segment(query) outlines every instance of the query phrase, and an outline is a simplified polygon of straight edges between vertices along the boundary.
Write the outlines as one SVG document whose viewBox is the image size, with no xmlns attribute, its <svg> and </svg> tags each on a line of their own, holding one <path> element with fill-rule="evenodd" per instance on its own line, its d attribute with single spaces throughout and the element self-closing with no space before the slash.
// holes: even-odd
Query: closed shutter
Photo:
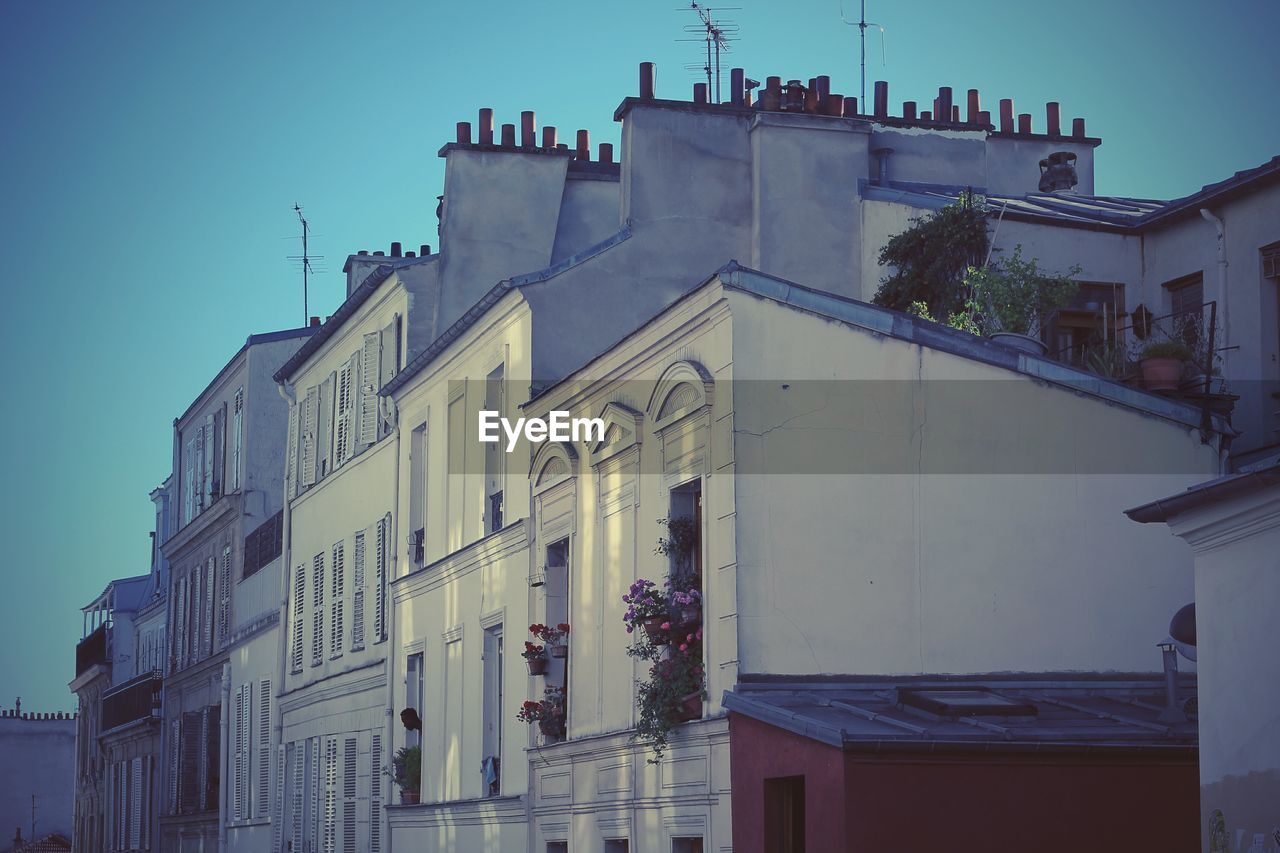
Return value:
<svg viewBox="0 0 1280 853">
<path fill-rule="evenodd" d="M 155 756 L 144 756 L 142 760 L 142 789 L 140 819 L 140 837 L 139 848 L 145 850 L 150 850 L 152 846 L 151 822 L 154 818 L 154 808 Z"/>
<path fill-rule="evenodd" d="M 347 364 L 340 369 L 337 376 L 337 396 L 335 410 L 334 467 L 340 467 L 349 459 L 353 451 L 353 406 L 355 395 L 356 372 L 358 368 L 357 355 L 353 355 Z"/>
<path fill-rule="evenodd" d="M 344 542 L 340 541 L 334 544 L 332 551 L 332 576 L 330 653 L 331 657 L 342 656 L 344 641 L 344 603 L 345 565 Z"/>
<path fill-rule="evenodd" d="M 383 785 L 381 760 L 382 756 L 382 740 L 380 732 L 374 731 L 371 737 L 370 766 L 370 849 L 371 853 L 376 853 L 380 852 L 382 789 Z"/>
<path fill-rule="evenodd" d="M 296 567 L 295 571 L 292 636 L 293 647 L 292 656 L 292 672 L 301 673 L 303 666 L 303 626 L 305 611 L 305 564 L 299 563 Z"/>
<path fill-rule="evenodd" d="M 210 766 L 207 759 L 208 753 L 208 744 L 212 727 L 209 719 L 208 706 L 197 713 L 197 721 L 193 729 L 198 733 L 195 739 L 195 751 L 191 764 L 192 768 L 199 767 L 196 776 L 198 786 L 190 800 L 193 805 L 198 801 L 198 810 L 203 811 L 209 808 L 207 793 L 211 781 Z M 190 811 L 197 811 L 195 807 Z"/>
<path fill-rule="evenodd" d="M 224 546 L 222 554 L 219 576 L 219 586 L 218 643 L 219 647 L 225 646 L 229 640 L 230 632 L 230 596 L 232 565 L 232 551 L 231 546 Z"/>
<path fill-rule="evenodd" d="M 336 843 L 337 803 L 338 737 L 328 737 L 325 741 L 325 777 L 323 827 L 323 853 L 335 853 Z"/>
<path fill-rule="evenodd" d="M 325 614 L 324 609 L 324 556 L 323 552 L 314 556 L 313 563 L 313 607 L 312 666 L 317 666 L 322 662 L 324 646 L 323 642 L 324 636 L 323 627 Z"/>
<path fill-rule="evenodd" d="M 295 742 L 288 747 L 292 754 L 291 797 L 290 838 L 290 850 L 302 853 L 305 799 L 305 742 Z"/>
<path fill-rule="evenodd" d="M 204 708 L 204 738 L 202 754 L 202 765 L 204 772 L 203 802 L 205 810 L 217 810 L 219 805 L 220 765 L 220 752 L 221 748 L 220 733 L 221 703 Z"/>
<path fill-rule="evenodd" d="M 360 387 L 361 392 L 360 407 L 359 442 L 363 445 L 368 445 L 378 441 L 379 409 L 380 344 L 381 336 L 377 332 L 364 335 L 361 356 Z"/>
<path fill-rule="evenodd" d="M 168 753 L 168 771 L 169 781 L 168 788 L 169 794 L 168 813 L 174 815 L 179 814 L 179 791 L 181 736 L 181 722 L 180 717 L 174 717 L 170 722 Z"/>
<path fill-rule="evenodd" d="M 197 458 L 196 445 L 198 434 L 186 437 L 183 449 L 182 465 L 183 469 L 182 482 L 182 521 L 184 525 L 192 520 L 195 514 L 197 487 Z"/>
<path fill-rule="evenodd" d="M 400 336 L 401 318 L 397 313 L 391 323 L 381 331 L 381 358 L 379 384 L 380 387 L 390 381 L 398 372 L 400 363 Z"/>
<path fill-rule="evenodd" d="M 179 762 L 180 781 L 178 799 L 179 812 L 183 814 L 194 813 L 199 807 L 200 801 L 201 785 L 205 780 L 202 772 L 204 768 L 201 760 L 202 728 L 203 714 L 199 711 L 183 712 L 181 731 L 181 756 Z"/>
<path fill-rule="evenodd" d="M 319 392 L 317 387 L 313 386 L 307 390 L 303 405 L 301 434 L 302 450 L 300 459 L 301 469 L 300 483 L 304 486 L 310 486 L 316 482 L 317 449 L 317 423 Z"/>
<path fill-rule="evenodd" d="M 200 655 L 201 659 L 206 658 L 212 654 L 213 644 L 213 633 L 214 603 L 216 584 L 216 564 L 214 556 L 207 558 L 204 581 L 204 613 L 202 643 Z"/>
<path fill-rule="evenodd" d="M 283 818 L 284 802 L 284 781 L 286 773 L 287 758 L 285 745 L 281 744 L 276 748 L 277 764 L 276 769 L 275 784 L 269 807 L 269 811 L 272 828 L 272 842 L 271 849 L 272 853 L 281 853 L 284 839 L 284 822 Z"/>
<path fill-rule="evenodd" d="M 272 752 L 270 740 L 271 724 L 270 719 L 271 685 L 270 679 L 260 679 L 259 684 L 257 742 L 258 756 L 255 804 L 257 817 L 268 817 L 270 813 L 270 775 Z"/>
<path fill-rule="evenodd" d="M 176 646 L 178 611 L 177 604 L 179 597 L 177 593 L 177 584 L 175 580 L 173 588 L 169 593 L 167 625 L 168 633 L 165 639 L 166 660 L 165 667 L 165 676 L 172 675 L 177 669 L 177 644 Z"/>
<path fill-rule="evenodd" d="M 113 816 L 115 847 L 123 850 L 127 836 L 128 764 L 124 762 L 117 762 L 111 765 L 111 792 L 114 807 L 112 811 Z"/>
<path fill-rule="evenodd" d="M 243 422 L 244 390 L 242 385 L 237 390 L 234 397 L 230 439 L 231 447 L 228 477 L 229 483 L 228 492 L 239 490 L 241 483 L 241 461 L 243 442 L 243 436 L 242 432 Z"/>
<path fill-rule="evenodd" d="M 352 651 L 362 650 L 364 646 L 364 607 L 366 574 L 365 569 L 366 547 L 366 536 L 364 530 L 354 533 L 353 561 L 353 601 L 352 624 Z"/>
<path fill-rule="evenodd" d="M 378 521 L 376 535 L 375 619 L 375 640 L 380 642 L 386 639 L 387 628 L 386 624 L 387 566 L 388 555 L 390 518 L 388 514 Z"/>
<path fill-rule="evenodd" d="M 348 737 L 344 739 L 343 760 L 342 819 L 343 853 L 357 853 L 357 816 L 356 812 L 357 796 L 358 741 L 356 737 Z"/>
<path fill-rule="evenodd" d="M 187 664 L 186 650 L 187 610 L 186 594 L 188 585 L 187 577 L 183 576 L 177 580 L 175 594 L 176 626 L 174 633 L 174 648 L 175 668 L 179 670 L 184 669 Z"/>
<path fill-rule="evenodd" d="M 298 415 L 299 404 L 295 401 L 289 408 L 287 446 L 285 465 L 286 489 L 286 498 L 291 499 L 297 495 L 297 468 L 299 420 Z"/>
<path fill-rule="evenodd" d="M 333 468 L 333 429 L 335 398 L 336 373 L 331 373 L 327 379 L 320 385 L 318 403 L 317 442 L 317 480 L 327 475 Z"/>
<path fill-rule="evenodd" d="M 310 751 L 311 787 L 309 826 L 310 838 L 309 853 L 314 853 L 320 845 L 323 825 L 321 809 L 323 803 L 322 790 L 323 775 L 322 770 L 322 762 L 321 738 L 315 737 L 310 739 L 309 747 Z"/>
<path fill-rule="evenodd" d="M 202 481 L 201 498 L 201 508 L 206 509 L 212 505 L 215 493 L 215 458 L 216 436 L 216 419 L 214 413 L 206 414 L 203 429 L 203 456 L 201 466 Z"/>
<path fill-rule="evenodd" d="M 233 740 L 232 815 L 232 820 L 239 820 L 243 818 L 243 803 L 245 795 L 244 787 L 243 760 L 244 727 L 246 696 L 246 686 L 242 685 L 236 689 L 234 701 L 234 724 L 235 728 Z"/>
</svg>

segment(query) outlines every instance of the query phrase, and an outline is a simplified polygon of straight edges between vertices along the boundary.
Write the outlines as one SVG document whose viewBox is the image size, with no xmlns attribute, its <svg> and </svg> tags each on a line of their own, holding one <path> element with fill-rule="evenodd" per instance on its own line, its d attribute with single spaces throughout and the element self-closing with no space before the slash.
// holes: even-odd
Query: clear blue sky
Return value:
<svg viewBox="0 0 1280 853">
<path fill-rule="evenodd" d="M 342 259 L 355 249 L 436 243 L 434 207 L 443 179 L 437 150 L 481 105 L 495 108 L 498 122 L 518 122 L 519 109 L 535 109 L 540 124 L 591 129 L 593 142 L 619 140 L 611 111 L 637 88 L 637 63 L 657 61 L 659 96 L 689 98 L 695 47 L 675 41 L 693 17 L 675 0 L 593 4 L 380 2 L 343 5 L 292 0 L 211 3 L 0 1 L 0 242 L 3 271 L 2 345 L 8 385 L 0 433 L 3 462 L 3 617 L 0 621 L 0 706 L 20 694 L 29 710 L 68 710 L 80 608 L 112 578 L 147 571 L 150 490 L 168 474 L 172 421 L 250 334 L 301 324 L 301 278 L 285 256 L 296 253 L 294 201 L 304 205 L 329 271 L 313 281 L 312 312 L 330 314 L 342 298 Z M 1043 128 L 1043 102 L 1061 100 L 1065 120 L 1084 115 L 1090 134 L 1104 138 L 1095 173 L 1101 194 L 1174 197 L 1280 154 L 1279 53 L 1280 6 L 1271 0 L 1229 0 L 1223 3 L 1037 2 L 871 1 L 867 16 L 888 28 L 886 67 L 877 41 L 869 38 L 869 79 L 888 79 L 895 112 L 904 98 L 929 103 L 939 85 L 981 89 L 985 107 L 1009 96 Z M 833 91 L 856 94 L 856 32 L 840 24 L 838 0 L 734 0 L 742 33 L 726 66 L 741 64 L 754 79 L 831 74 Z"/>
</svg>

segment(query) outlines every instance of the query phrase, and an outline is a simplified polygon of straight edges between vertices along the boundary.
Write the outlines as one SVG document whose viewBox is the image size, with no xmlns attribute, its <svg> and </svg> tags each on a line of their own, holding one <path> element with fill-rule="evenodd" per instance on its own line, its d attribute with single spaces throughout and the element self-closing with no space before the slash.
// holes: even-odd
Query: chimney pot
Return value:
<svg viewBox="0 0 1280 853">
<path fill-rule="evenodd" d="M 384 252 L 380 250 L 375 250 L 373 253 L 374 256 L 381 257 L 385 256 Z"/>
<path fill-rule="evenodd" d="M 1020 134 L 1030 134 L 1033 132 L 1032 127 L 1032 116 L 1028 113 L 1023 113 L 1018 115 L 1018 125 L 1017 132 Z"/>
<path fill-rule="evenodd" d="M 967 123 L 974 124 L 980 123 L 979 114 L 981 112 L 979 90 L 970 88 L 967 92 Z"/>
<path fill-rule="evenodd" d="M 874 114 L 877 118 L 888 117 L 888 85 L 887 81 L 876 81 L 874 84 Z"/>
<path fill-rule="evenodd" d="M 613 163 L 613 145 L 610 143 L 600 143 L 598 147 L 598 161 L 602 163 Z"/>
<path fill-rule="evenodd" d="M 819 94 L 820 99 L 823 100 L 830 94 L 830 77 L 827 75 L 819 75 L 814 79 L 815 87 Z"/>
<path fill-rule="evenodd" d="M 404 257 L 409 258 L 414 258 L 416 254 L 412 251 L 408 251 L 404 253 Z"/>
<path fill-rule="evenodd" d="M 368 250 L 360 250 L 356 253 L 361 256 L 366 256 L 369 254 Z"/>
<path fill-rule="evenodd" d="M 695 83 L 693 87 L 693 102 L 703 104 L 708 103 L 708 88 L 706 83 Z"/>
<path fill-rule="evenodd" d="M 925 110 L 920 113 L 920 121 L 925 122 L 932 122 L 933 112 Z"/>
<path fill-rule="evenodd" d="M 583 161 L 589 161 L 590 157 L 590 145 L 589 132 L 583 128 L 577 131 L 577 144 L 576 159 Z"/>
<path fill-rule="evenodd" d="M 832 93 L 826 96 L 824 113 L 830 116 L 843 117 L 844 101 L 843 95 Z"/>
<path fill-rule="evenodd" d="M 858 114 L 858 99 L 855 97 L 844 97 L 843 113 L 845 117 L 856 117 Z"/>
<path fill-rule="evenodd" d="M 804 99 L 803 108 L 806 113 L 811 114 L 818 114 L 821 110 L 821 96 L 815 86 L 810 86 L 804 90 Z"/>
<path fill-rule="evenodd" d="M 999 101 L 1000 132 L 1005 133 L 1010 133 L 1014 132 L 1014 104 L 1012 99 L 1006 98 Z"/>
<path fill-rule="evenodd" d="M 639 67 L 640 81 L 640 91 L 639 98 L 647 100 L 655 99 L 656 67 L 654 62 L 642 62 Z"/>
<path fill-rule="evenodd" d="M 768 76 L 766 80 L 766 85 L 760 96 L 759 105 L 760 109 L 768 111 L 779 111 L 782 107 L 782 85 L 780 76 Z"/>
<path fill-rule="evenodd" d="M 460 144 L 470 144 L 471 140 L 471 126 L 470 122 L 461 121 L 457 122 L 456 141 Z"/>
<path fill-rule="evenodd" d="M 952 88 L 947 86 L 943 86 L 939 88 L 938 97 L 935 106 L 934 113 L 938 121 L 943 122 L 949 121 L 952 115 Z"/>
<path fill-rule="evenodd" d="M 961 120 L 960 107 L 957 105 L 953 105 L 952 108 L 951 119 L 952 123 L 959 124 Z"/>
<path fill-rule="evenodd" d="M 431 254 L 431 248 L 429 244 L 420 244 L 419 256 L 427 256 Z"/>
<path fill-rule="evenodd" d="M 516 135 L 515 124 L 505 123 L 501 127 L 501 143 L 502 147 L 515 147 Z"/>
<path fill-rule="evenodd" d="M 1048 102 L 1046 105 L 1047 127 L 1047 134 L 1053 136 L 1061 136 L 1060 117 L 1060 104 L 1057 102 Z"/>
<path fill-rule="evenodd" d="M 316 327 L 320 326 L 320 316 L 311 316 L 309 319 L 309 327 Z"/>
<path fill-rule="evenodd" d="M 390 256 L 395 258 L 402 257 L 402 244 L 399 242 L 392 242 L 390 248 Z"/>
<path fill-rule="evenodd" d="M 731 73 L 730 88 L 731 104 L 735 106 L 744 106 L 747 94 L 745 88 L 745 73 L 743 68 L 732 68 Z"/>
<path fill-rule="evenodd" d="M 557 147 L 557 128 L 554 126 L 544 126 L 542 130 L 542 147 L 545 149 L 553 149 Z"/>
<path fill-rule="evenodd" d="M 531 148 L 536 146 L 536 120 L 534 111 L 528 110 L 521 112 L 521 147 Z"/>
<path fill-rule="evenodd" d="M 980 110 L 978 113 L 978 124 L 983 127 L 991 127 L 991 115 L 990 111 L 984 110 Z"/>
<path fill-rule="evenodd" d="M 1083 138 L 1086 136 L 1085 123 L 1085 118 L 1074 118 L 1072 124 L 1072 136 L 1078 138 Z"/>
<path fill-rule="evenodd" d="M 478 143 L 484 145 L 493 145 L 493 133 L 494 129 L 492 108 L 481 108 L 479 111 L 478 134 Z"/>
<path fill-rule="evenodd" d="M 557 151 L 569 151 L 568 143 L 557 143 L 555 147 Z"/>
<path fill-rule="evenodd" d="M 903 103 L 902 114 L 903 118 L 909 120 L 917 120 L 917 103 L 914 101 L 906 101 Z"/>
</svg>

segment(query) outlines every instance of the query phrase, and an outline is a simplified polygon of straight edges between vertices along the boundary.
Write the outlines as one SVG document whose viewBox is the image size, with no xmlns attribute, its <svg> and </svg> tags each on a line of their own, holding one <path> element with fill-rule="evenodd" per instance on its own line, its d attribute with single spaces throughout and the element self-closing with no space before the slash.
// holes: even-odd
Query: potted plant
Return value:
<svg viewBox="0 0 1280 853">
<path fill-rule="evenodd" d="M 1055 311 L 1068 305 L 1076 296 L 1078 285 L 1072 280 L 1081 270 L 1075 265 L 1065 274 L 1048 273 L 1042 270 L 1035 259 L 1023 260 L 1019 244 L 1011 256 L 976 269 L 970 267 L 964 282 L 982 312 L 983 324 L 991 339 L 1027 353 L 1043 355 L 1047 349 L 1041 338 L 1048 321 Z"/>
<path fill-rule="evenodd" d="M 534 636 L 543 641 L 551 656 L 562 659 L 568 657 L 568 647 L 567 643 L 562 642 L 570 631 L 569 623 L 560 623 L 555 626 L 549 626 L 539 623 L 534 623 L 529 630 Z"/>
<path fill-rule="evenodd" d="M 681 623 L 687 625 L 700 623 L 701 619 L 702 598 L 700 590 L 694 585 L 687 589 L 673 589 L 670 598 L 672 608 L 678 612 Z"/>
<path fill-rule="evenodd" d="M 406 746 L 398 750 L 393 759 L 393 767 L 391 775 L 396 785 L 400 788 L 402 804 L 418 804 L 420 797 L 421 769 L 421 746 Z"/>
<path fill-rule="evenodd" d="M 549 662 L 544 646 L 528 641 L 524 642 L 525 649 L 521 654 L 526 661 L 530 676 L 546 675 Z"/>
<path fill-rule="evenodd" d="M 541 733 L 550 744 L 564 739 L 566 732 L 566 717 L 564 693 L 562 689 L 557 687 L 547 687 L 543 699 L 536 701 L 526 699 L 517 715 L 519 721 L 532 724 L 537 723 Z"/>
<path fill-rule="evenodd" d="M 658 539 L 654 551 L 656 555 L 668 557 L 671 561 L 672 575 L 679 576 L 690 573 L 699 533 L 696 520 L 688 515 L 665 519 L 658 519 L 658 523 L 667 528 L 667 535 Z"/>
<path fill-rule="evenodd" d="M 679 724 L 702 718 L 705 676 L 702 654 L 702 629 L 698 628 L 676 638 L 679 642 L 673 644 L 668 656 L 654 662 L 647 680 L 638 682 L 636 699 L 638 714 L 636 729 L 633 739 L 648 742 L 654 754 L 649 763 L 657 763 L 665 750 L 671 731 Z"/>
<path fill-rule="evenodd" d="M 1177 390 L 1185 365 L 1193 356 L 1192 350 L 1184 343 L 1174 340 L 1165 340 L 1148 343 L 1142 349 L 1139 356 L 1139 366 L 1145 387 L 1149 390 Z"/>
<path fill-rule="evenodd" d="M 669 604 L 666 594 L 659 590 L 654 582 L 640 577 L 632 584 L 627 594 L 622 597 L 622 602 L 628 606 L 623 618 L 628 633 L 633 633 L 637 627 L 642 628 L 649 644 L 659 645 L 666 642 L 666 633 L 670 628 L 670 619 Z"/>
</svg>

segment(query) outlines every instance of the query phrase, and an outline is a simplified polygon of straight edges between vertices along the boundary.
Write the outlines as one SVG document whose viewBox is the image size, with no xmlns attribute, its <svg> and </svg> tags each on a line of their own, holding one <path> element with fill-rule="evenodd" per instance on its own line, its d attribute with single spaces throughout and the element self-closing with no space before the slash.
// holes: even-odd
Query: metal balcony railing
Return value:
<svg viewBox="0 0 1280 853">
<path fill-rule="evenodd" d="M 109 663 L 109 624 L 103 624 L 78 643 L 76 649 L 76 673 L 77 677 L 96 665 Z"/>
<path fill-rule="evenodd" d="M 101 727 L 103 731 L 113 729 L 146 718 L 158 716 L 161 705 L 162 678 L 158 670 L 144 673 L 104 693 L 102 697 Z"/>
</svg>

